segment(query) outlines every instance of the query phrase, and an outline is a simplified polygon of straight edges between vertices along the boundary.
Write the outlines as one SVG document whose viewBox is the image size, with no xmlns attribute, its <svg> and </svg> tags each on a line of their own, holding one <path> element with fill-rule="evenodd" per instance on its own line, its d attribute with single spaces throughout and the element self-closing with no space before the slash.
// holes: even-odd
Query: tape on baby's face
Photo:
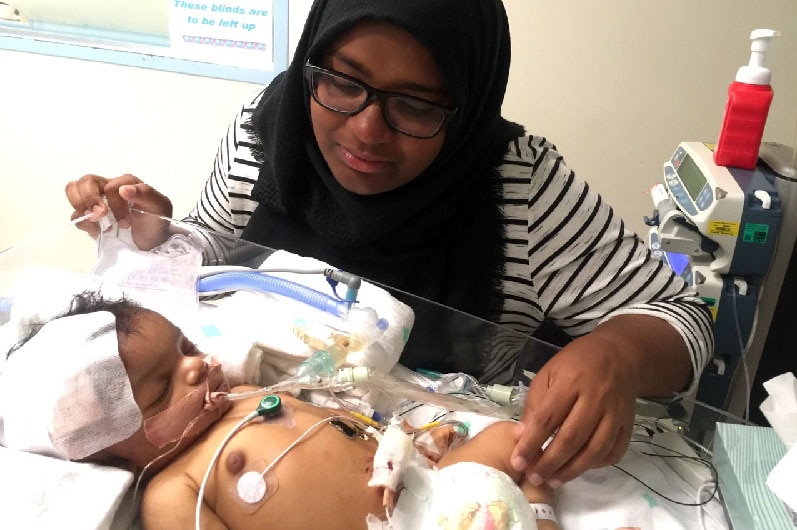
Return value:
<svg viewBox="0 0 797 530">
<path fill-rule="evenodd" d="M 231 402 L 225 399 L 214 401 L 211 397 L 211 393 L 220 392 L 229 392 L 230 388 L 223 374 L 220 363 L 212 362 L 208 369 L 205 381 L 195 389 L 172 406 L 151 417 L 144 421 L 144 432 L 147 439 L 156 447 L 160 449 L 185 437 L 191 438 L 199 435 L 219 419 L 231 406 Z"/>
</svg>

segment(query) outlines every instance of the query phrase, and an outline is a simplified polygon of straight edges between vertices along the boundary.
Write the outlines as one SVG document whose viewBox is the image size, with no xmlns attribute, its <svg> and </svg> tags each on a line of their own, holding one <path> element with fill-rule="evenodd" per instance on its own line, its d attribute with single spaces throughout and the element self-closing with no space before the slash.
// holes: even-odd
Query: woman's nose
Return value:
<svg viewBox="0 0 797 530">
<path fill-rule="evenodd" d="M 389 126 L 384 117 L 381 105 L 378 101 L 373 101 L 361 111 L 355 115 L 349 117 L 347 123 L 357 138 L 362 142 L 366 144 L 375 144 L 390 141 L 394 130 Z"/>
<path fill-rule="evenodd" d="M 187 356 L 182 359 L 181 366 L 182 378 L 187 385 L 194 386 L 202 382 L 204 379 L 207 373 L 208 366 L 204 358 L 197 356 Z"/>
</svg>

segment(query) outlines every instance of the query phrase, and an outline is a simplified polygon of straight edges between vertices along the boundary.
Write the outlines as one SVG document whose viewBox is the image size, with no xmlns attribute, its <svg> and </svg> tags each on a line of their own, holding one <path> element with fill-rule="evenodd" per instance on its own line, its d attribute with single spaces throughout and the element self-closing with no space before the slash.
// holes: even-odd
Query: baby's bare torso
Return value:
<svg viewBox="0 0 797 530">
<path fill-rule="evenodd" d="M 281 394 L 283 412 L 278 418 L 266 421 L 258 419 L 249 423 L 233 436 L 215 463 L 204 492 L 205 503 L 229 530 L 282 530 L 320 528 L 353 530 L 366 527 L 365 518 L 370 512 L 383 518 L 381 491 L 366 485 L 371 476 L 377 441 L 355 435 L 348 429 L 327 423 L 314 429 L 304 440 L 288 451 L 266 475 L 268 488 L 263 501 L 251 503 L 242 501 L 237 491 L 240 477 L 250 471 L 261 473 L 288 447 L 320 420 L 342 413 L 316 407 Z M 145 494 L 161 495 L 176 483 L 198 491 L 211 459 L 225 437 L 246 415 L 255 410 L 260 398 L 236 401 L 232 409 L 203 436 L 155 478 Z M 194 494 L 194 504 L 189 507 L 192 514 L 196 501 Z M 348 425 L 357 426 L 352 420 L 347 420 Z"/>
</svg>

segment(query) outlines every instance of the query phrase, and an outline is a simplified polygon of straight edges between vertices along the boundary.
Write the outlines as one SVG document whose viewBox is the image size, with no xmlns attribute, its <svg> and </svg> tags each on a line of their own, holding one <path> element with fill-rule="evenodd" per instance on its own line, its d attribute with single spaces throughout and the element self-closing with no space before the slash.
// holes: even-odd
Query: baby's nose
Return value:
<svg viewBox="0 0 797 530">
<path fill-rule="evenodd" d="M 206 377 L 208 366 L 206 362 L 203 358 L 195 356 L 185 357 L 182 362 L 182 366 L 184 377 L 186 384 L 193 386 L 202 382 Z"/>
</svg>

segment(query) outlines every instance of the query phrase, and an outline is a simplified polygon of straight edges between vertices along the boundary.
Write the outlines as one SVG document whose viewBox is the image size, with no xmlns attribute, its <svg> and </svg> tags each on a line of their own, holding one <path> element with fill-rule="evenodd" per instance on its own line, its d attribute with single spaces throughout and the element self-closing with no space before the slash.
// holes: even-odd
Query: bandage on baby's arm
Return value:
<svg viewBox="0 0 797 530">
<path fill-rule="evenodd" d="M 412 449 L 412 438 L 402 430 L 400 424 L 391 423 L 383 434 L 374 457 L 373 472 L 368 485 L 372 487 L 384 487 L 394 492 L 398 491 L 398 487 L 401 479 L 401 474 L 409 454 Z"/>
</svg>

